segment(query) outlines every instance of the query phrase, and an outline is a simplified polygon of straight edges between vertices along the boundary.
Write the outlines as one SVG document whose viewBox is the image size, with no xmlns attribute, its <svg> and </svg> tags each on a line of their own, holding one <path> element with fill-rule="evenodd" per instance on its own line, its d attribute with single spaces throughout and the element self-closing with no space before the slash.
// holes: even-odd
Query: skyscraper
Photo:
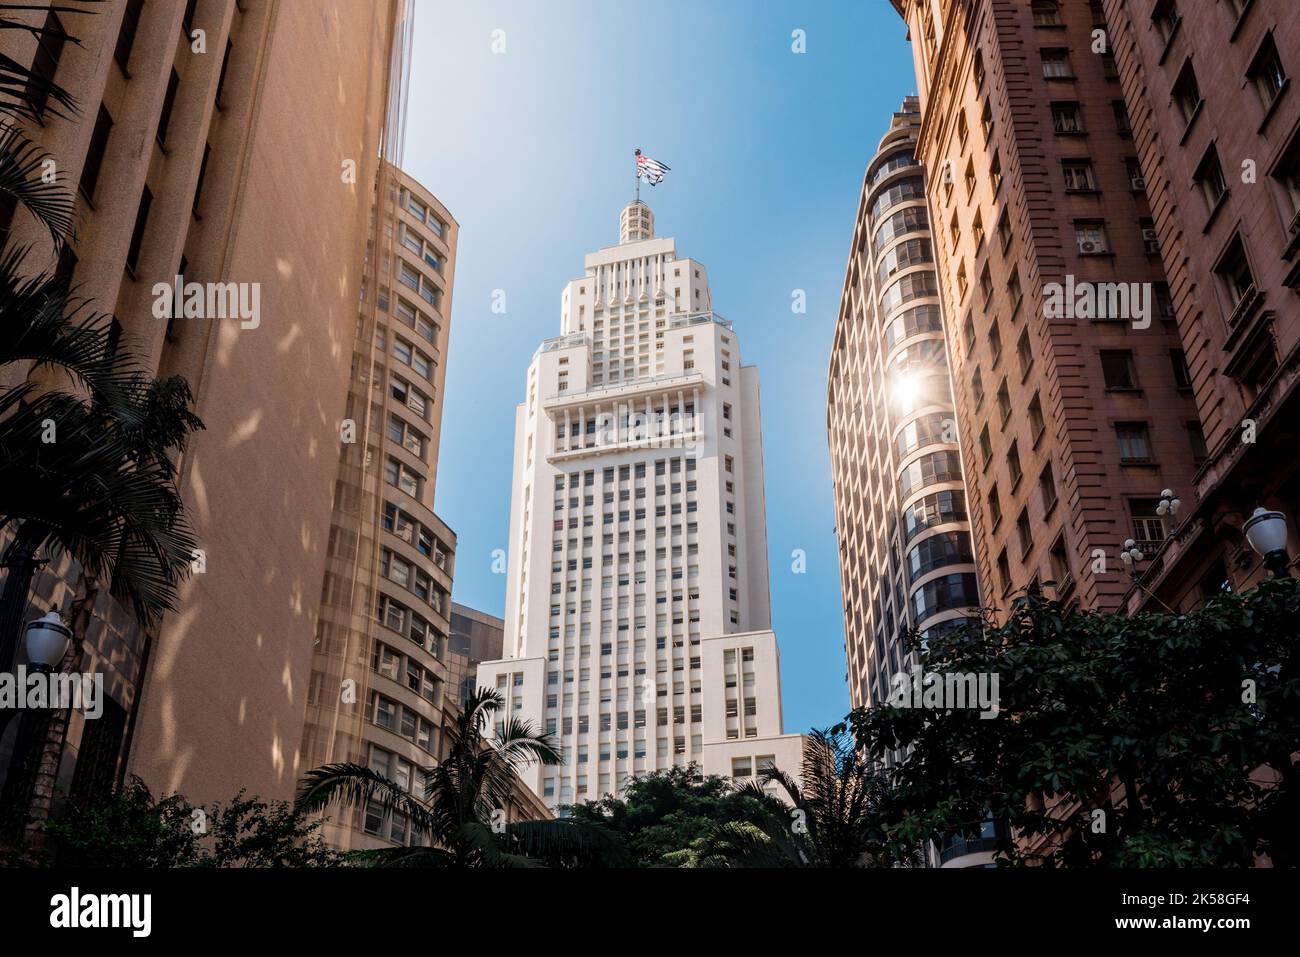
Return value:
<svg viewBox="0 0 1300 957">
<path fill-rule="evenodd" d="M 827 410 L 851 700 L 855 707 L 877 705 L 888 695 L 891 676 L 906 669 L 907 654 L 901 639 L 913 627 L 922 633 L 966 622 L 966 609 L 979 604 L 932 239 L 926 201 L 927 179 L 914 150 L 921 121 L 917 98 L 909 96 L 895 115 L 865 173 L 830 360 Z"/>
<path fill-rule="evenodd" d="M 507 699 L 506 716 L 527 718 L 556 734 L 566 756 L 563 766 L 531 768 L 529 782 L 551 807 L 619 793 L 628 776 L 696 761 L 704 771 L 744 779 L 768 762 L 794 774 L 801 754 L 801 737 L 783 733 L 778 649 L 771 629 L 758 372 L 741 364 L 740 341 L 731 324 L 713 311 L 706 270 L 699 261 L 678 257 L 673 239 L 656 237 L 652 210 L 639 200 L 622 209 L 619 244 L 586 255 L 584 275 L 569 282 L 562 295 L 560 336 L 541 343 L 529 368 L 524 401 L 517 408 L 503 659 L 479 665 L 478 684 L 498 687 Z"/>
</svg>

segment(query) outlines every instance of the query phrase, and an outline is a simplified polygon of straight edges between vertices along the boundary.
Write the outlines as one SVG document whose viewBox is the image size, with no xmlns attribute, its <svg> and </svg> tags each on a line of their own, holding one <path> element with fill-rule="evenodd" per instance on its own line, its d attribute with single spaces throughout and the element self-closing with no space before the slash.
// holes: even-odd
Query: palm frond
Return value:
<svg viewBox="0 0 1300 957">
<path fill-rule="evenodd" d="M 0 124 L 0 205 L 6 198 L 25 207 L 49 233 L 57 251 L 71 234 L 73 228 L 74 194 L 65 181 L 60 181 L 57 177 L 48 181 L 44 175 L 50 155 L 29 139 L 20 128 Z"/>
<path fill-rule="evenodd" d="M 431 818 L 428 809 L 397 783 L 365 766 L 348 762 L 342 762 L 322 766 L 308 771 L 302 780 L 294 804 L 302 812 L 320 811 L 334 804 L 351 809 L 373 807 L 386 819 L 396 813 L 404 815 L 415 829 L 426 834 L 434 831 L 434 822 Z"/>
</svg>

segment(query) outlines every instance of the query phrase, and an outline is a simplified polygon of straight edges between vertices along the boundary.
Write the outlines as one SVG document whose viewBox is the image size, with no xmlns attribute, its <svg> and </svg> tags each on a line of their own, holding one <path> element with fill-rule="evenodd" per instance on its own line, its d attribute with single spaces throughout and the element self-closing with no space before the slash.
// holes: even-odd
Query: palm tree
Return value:
<svg viewBox="0 0 1300 957">
<path fill-rule="evenodd" d="M 552 737 L 522 719 L 505 719 L 494 738 L 486 734 L 495 714 L 503 708 L 503 698 L 495 689 L 481 688 L 470 694 L 454 724 L 445 730 L 448 755 L 433 767 L 420 769 L 424 798 L 417 798 L 399 784 L 365 766 L 353 763 L 330 764 L 307 772 L 295 803 L 301 811 L 318 811 L 336 803 L 345 808 L 373 808 L 387 818 L 395 814 L 406 817 L 417 839 L 428 839 L 430 846 L 399 848 L 371 853 L 377 864 L 444 867 L 509 867 L 549 865 L 619 865 L 627 862 L 623 842 L 602 827 L 565 819 L 505 822 L 500 819 L 519 783 L 518 772 L 535 762 L 558 764 L 562 759 Z"/>
<path fill-rule="evenodd" d="M 773 765 L 761 769 L 757 778 L 738 789 L 765 802 L 769 813 L 760 821 L 727 823 L 693 845 L 682 857 L 686 867 L 795 867 L 840 868 L 878 866 L 916 865 L 922 862 L 919 854 L 892 841 L 883 826 L 889 791 L 888 780 L 881 767 L 863 758 L 843 724 L 824 730 L 812 730 L 804 746 L 799 781 Z M 784 792 L 787 801 L 781 801 L 766 789 L 774 783 Z"/>
</svg>

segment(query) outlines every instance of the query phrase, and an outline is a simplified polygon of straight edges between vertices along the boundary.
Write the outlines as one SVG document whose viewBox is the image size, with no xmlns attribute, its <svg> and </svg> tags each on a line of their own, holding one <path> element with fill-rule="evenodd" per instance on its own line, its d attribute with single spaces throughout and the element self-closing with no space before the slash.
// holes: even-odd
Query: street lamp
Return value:
<svg viewBox="0 0 1300 957">
<path fill-rule="evenodd" d="M 1161 498 L 1157 508 L 1157 514 L 1161 516 L 1168 515 L 1171 519 L 1175 517 L 1181 505 L 1181 500 L 1176 497 L 1171 489 L 1164 489 L 1161 493 Z"/>
<path fill-rule="evenodd" d="M 1252 549 L 1263 558 L 1264 564 L 1274 578 L 1290 577 L 1288 568 L 1290 560 L 1286 547 L 1287 537 L 1287 519 L 1281 511 L 1270 511 L 1261 507 L 1256 509 L 1250 518 L 1244 523 L 1243 530 Z"/>
<path fill-rule="evenodd" d="M 1136 572 L 1135 567 L 1136 563 L 1142 561 L 1145 557 L 1144 553 L 1138 548 L 1134 539 L 1130 538 L 1125 540 L 1120 556 L 1121 561 L 1127 566 L 1132 574 Z"/>
<path fill-rule="evenodd" d="M 44 616 L 28 623 L 25 629 L 25 644 L 30 666 L 33 670 L 43 673 L 51 672 L 62 660 L 67 651 L 72 635 L 71 629 L 65 625 L 56 611 L 50 611 Z"/>
</svg>

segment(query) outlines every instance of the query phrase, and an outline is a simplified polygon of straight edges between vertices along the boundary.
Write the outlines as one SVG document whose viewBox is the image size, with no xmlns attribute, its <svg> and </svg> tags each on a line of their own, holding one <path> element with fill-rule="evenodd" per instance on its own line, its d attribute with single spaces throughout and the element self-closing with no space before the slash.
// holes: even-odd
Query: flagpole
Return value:
<svg viewBox="0 0 1300 957">
<path fill-rule="evenodd" d="M 634 163 L 634 168 L 636 184 L 635 191 L 635 201 L 639 203 L 639 197 L 640 177 L 639 168 Z M 639 150 L 634 152 L 634 156 L 639 154 Z"/>
</svg>

